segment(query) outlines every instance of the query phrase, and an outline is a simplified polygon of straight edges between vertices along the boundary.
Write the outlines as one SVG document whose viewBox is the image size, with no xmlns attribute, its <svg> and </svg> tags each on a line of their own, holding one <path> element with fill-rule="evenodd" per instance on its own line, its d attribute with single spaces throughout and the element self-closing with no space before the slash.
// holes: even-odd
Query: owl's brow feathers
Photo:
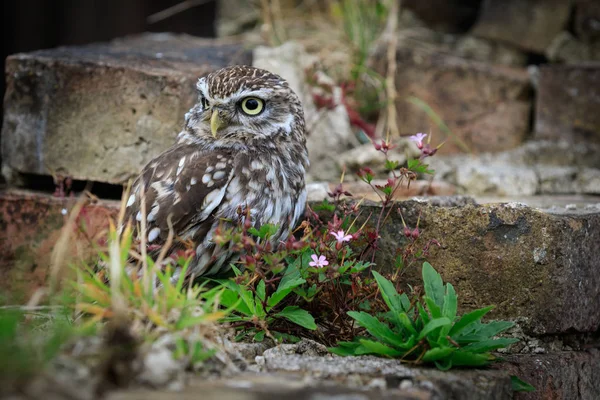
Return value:
<svg viewBox="0 0 600 400">
<path fill-rule="evenodd" d="M 252 91 L 262 89 L 281 89 L 289 87 L 286 81 L 277 75 L 265 70 L 244 66 L 232 66 L 211 73 L 198 83 L 198 88 L 202 91 L 201 85 L 205 86 L 208 90 L 207 94 L 211 97 L 227 98 L 244 91 Z"/>
</svg>

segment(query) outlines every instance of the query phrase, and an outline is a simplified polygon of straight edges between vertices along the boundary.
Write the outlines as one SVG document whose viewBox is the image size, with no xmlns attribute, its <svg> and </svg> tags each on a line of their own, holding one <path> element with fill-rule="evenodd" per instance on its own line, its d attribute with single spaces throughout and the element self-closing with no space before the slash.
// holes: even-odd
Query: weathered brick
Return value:
<svg viewBox="0 0 600 400">
<path fill-rule="evenodd" d="M 428 258 L 445 280 L 455 285 L 459 298 L 459 306 L 462 312 L 493 304 L 492 318 L 519 318 L 525 333 L 533 335 L 595 332 L 600 324 L 600 246 L 600 207 L 549 212 L 514 204 L 475 204 L 472 199 L 432 198 L 434 202 L 408 201 L 398 203 L 407 224 L 413 228 L 419 219 L 422 244 L 433 238 L 440 242 L 441 248 L 434 248 Z M 0 293 L 20 294 L 25 298 L 45 282 L 48 275 L 49 257 L 65 220 L 63 209 L 71 209 L 75 199 L 66 200 L 45 195 L 12 190 L 0 193 L 0 250 L 3 256 L 0 262 Z M 395 249 L 405 241 L 400 214 L 392 212 L 388 221 L 382 225 L 380 248 L 376 255 L 376 261 L 381 269 L 391 268 L 396 256 Z M 105 201 L 85 207 L 84 214 L 89 237 L 97 237 L 107 225 L 107 216 L 115 216 L 119 202 Z M 91 254 L 88 239 L 82 235 L 73 235 L 71 257 Z M 403 281 L 414 285 L 421 285 L 420 268 L 413 265 L 403 272 Z M 361 218 L 378 218 L 381 209 L 376 204 L 363 204 Z"/>
<path fill-rule="evenodd" d="M 36 290 L 46 285 L 50 270 L 52 252 L 71 211 L 77 202 L 76 198 L 59 198 L 45 194 L 16 190 L 0 191 L 0 264 L 0 293 L 12 301 L 27 301 Z M 87 205 L 82 209 L 77 225 L 78 229 L 85 225 L 85 231 L 73 230 L 65 261 L 83 260 L 94 253 L 89 239 L 100 239 L 108 227 L 109 218 L 116 218 L 120 204 L 115 201 L 105 201 L 100 203 Z"/>
<path fill-rule="evenodd" d="M 536 388 L 534 392 L 524 392 L 515 394 L 514 399 L 519 400 L 566 399 L 580 400 L 595 399 L 600 395 L 600 380 L 598 380 L 598 371 L 600 371 L 600 353 L 598 349 L 591 348 L 587 351 L 576 352 L 570 351 L 556 352 L 547 354 L 529 355 L 510 355 L 506 357 L 504 362 L 498 364 L 493 367 L 503 370 L 522 379 Z"/>
<path fill-rule="evenodd" d="M 578 65 L 546 65 L 540 67 L 538 93 L 536 101 L 535 124 L 535 137 L 545 139 L 562 139 L 572 142 L 579 141 L 600 143 L 600 81 L 600 63 L 591 63 Z"/>
<path fill-rule="evenodd" d="M 567 25 L 571 9 L 571 2 L 562 0 L 505 0 L 501 1 L 485 0 L 482 4 L 478 19 L 471 31 L 474 35 L 511 44 L 517 47 L 536 52 L 543 53 L 551 42 Z"/>
<path fill-rule="evenodd" d="M 500 66 L 458 58 L 441 53 L 429 53 L 415 49 L 399 48 L 397 52 L 397 68 L 396 79 L 398 123 L 402 134 L 413 134 L 417 132 L 434 132 L 433 141 L 436 145 L 446 139 L 444 134 L 424 110 L 406 101 L 409 96 L 418 98 L 429 106 L 450 129 L 456 137 L 463 141 L 474 152 L 495 152 L 513 148 L 522 143 L 529 130 L 529 116 L 531 108 L 531 93 L 528 75 L 525 69 Z M 440 153 L 452 153 L 463 151 L 450 136 Z M 376 67 L 381 74 L 386 70 L 385 52 L 381 52 Z"/>
<path fill-rule="evenodd" d="M 2 132 L 2 156 L 4 173 L 10 177 L 11 172 L 39 174 L 57 173 L 78 179 L 114 183 L 120 183 L 135 175 L 152 158 L 170 146 L 183 124 L 184 115 L 197 99 L 195 84 L 200 76 L 226 65 L 251 63 L 251 54 L 240 45 L 200 39 L 184 35 L 146 34 L 103 43 L 74 47 L 66 47 L 13 55 L 6 59 L 7 92 L 4 101 L 4 122 Z"/>
</svg>

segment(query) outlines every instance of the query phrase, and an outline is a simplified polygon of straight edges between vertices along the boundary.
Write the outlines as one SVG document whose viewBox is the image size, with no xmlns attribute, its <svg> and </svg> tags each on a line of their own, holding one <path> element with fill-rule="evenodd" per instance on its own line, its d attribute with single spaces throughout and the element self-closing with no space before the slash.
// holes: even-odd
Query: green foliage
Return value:
<svg viewBox="0 0 600 400">
<path fill-rule="evenodd" d="M 416 173 L 425 174 L 434 174 L 435 172 L 434 170 L 430 170 L 428 165 L 427 164 L 423 164 L 421 160 L 419 159 L 409 159 L 407 162 L 407 168 L 412 171 Z"/>
<path fill-rule="evenodd" d="M 306 329 L 313 330 L 317 328 L 314 319 L 307 311 L 297 306 L 291 306 L 281 307 L 281 302 L 295 289 L 307 281 L 299 277 L 292 278 L 284 276 L 274 292 L 267 293 L 267 287 L 264 279 L 260 279 L 255 285 L 243 281 L 239 283 L 234 280 L 215 280 L 220 284 L 216 287 L 201 294 L 201 297 L 210 303 L 217 301 L 222 305 L 229 308 L 231 312 L 220 321 L 235 323 L 247 323 L 252 327 L 245 332 L 249 334 L 255 334 L 254 340 L 262 341 L 266 330 L 280 320 L 284 319 Z M 243 275 L 237 267 L 231 266 L 238 278 Z M 239 339 L 246 335 L 242 335 Z"/>
<path fill-rule="evenodd" d="M 151 322 L 143 324 L 146 328 L 146 333 L 150 333 L 157 328 L 174 332 L 202 325 L 208 325 L 223 317 L 229 310 L 214 310 L 219 306 L 213 301 L 204 301 L 199 296 L 205 289 L 205 284 L 185 287 L 184 282 L 190 259 L 179 258 L 174 265 L 168 265 L 164 268 L 159 268 L 151 258 L 147 256 L 146 265 L 142 270 L 143 274 L 128 271 L 126 267 L 133 239 L 133 233 L 128 225 L 119 236 L 115 229 L 112 225 L 109 234 L 109 252 L 99 255 L 110 267 L 111 278 L 108 284 L 102 276 L 83 263 L 77 270 L 79 277 L 79 282 L 71 282 L 78 302 L 73 306 L 84 313 L 87 323 L 92 324 L 112 319 L 119 315 L 132 321 L 139 320 Z"/>
<path fill-rule="evenodd" d="M 466 314 L 461 317 L 457 316 L 457 295 L 451 283 L 444 284 L 441 277 L 429 263 L 424 262 L 422 272 L 425 295 L 421 298 L 416 298 L 411 302 L 406 294 L 400 294 L 391 282 L 375 271 L 373 273 L 383 299 L 389 311 L 377 317 L 364 312 L 351 311 L 347 313 L 368 333 L 369 337 L 359 337 L 351 342 L 342 342 L 336 347 L 330 349 L 334 354 L 345 355 L 372 354 L 387 357 L 399 358 L 416 363 L 435 364 L 439 369 L 446 370 L 452 367 L 474 367 L 487 365 L 496 358 L 489 352 L 504 347 L 519 340 L 511 338 L 493 338 L 498 334 L 511 327 L 514 323 L 503 321 L 482 323 L 481 318 L 490 311 L 492 307 L 483 308 Z"/>
<path fill-rule="evenodd" d="M 512 377 L 511 375 L 511 383 L 513 391 L 518 392 L 532 392 L 536 390 L 535 387 L 528 383 L 513 375 Z"/>
<path fill-rule="evenodd" d="M 70 320 L 61 313 L 52 316 L 51 309 L 42 309 L 35 312 L 27 311 L 23 308 L 10 307 L 0 309 L 0 376 L 7 377 L 24 377 L 35 373 L 44 368 L 44 366 L 58 354 L 64 344 L 76 334 Z"/>
</svg>

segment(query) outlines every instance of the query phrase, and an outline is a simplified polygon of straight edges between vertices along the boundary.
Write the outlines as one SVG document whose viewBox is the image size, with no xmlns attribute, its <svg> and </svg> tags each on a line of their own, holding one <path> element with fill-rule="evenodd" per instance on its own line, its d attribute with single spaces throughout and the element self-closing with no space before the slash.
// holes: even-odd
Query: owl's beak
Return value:
<svg viewBox="0 0 600 400">
<path fill-rule="evenodd" d="M 210 121 L 212 135 L 216 138 L 216 134 L 219 129 L 223 124 L 223 120 L 221 118 L 219 114 L 219 110 L 217 109 L 213 109 Z"/>
</svg>

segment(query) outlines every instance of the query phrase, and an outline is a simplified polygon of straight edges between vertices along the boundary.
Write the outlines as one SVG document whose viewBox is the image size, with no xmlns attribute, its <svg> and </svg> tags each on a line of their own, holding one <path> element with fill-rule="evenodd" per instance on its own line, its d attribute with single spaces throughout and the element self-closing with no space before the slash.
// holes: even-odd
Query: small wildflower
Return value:
<svg viewBox="0 0 600 400">
<path fill-rule="evenodd" d="M 326 266 L 330 263 L 326 260 L 326 257 L 322 255 L 320 256 L 315 255 L 317 254 L 312 254 L 311 257 L 313 261 L 309 262 L 309 266 L 321 268 Z"/>
<path fill-rule="evenodd" d="M 420 133 L 415 134 L 417 135 L 413 135 L 409 137 L 409 140 L 415 142 L 418 148 L 421 149 L 423 148 L 423 141 L 427 135 L 428 134 Z"/>
<path fill-rule="evenodd" d="M 330 234 L 334 236 L 338 243 L 341 243 L 349 241 L 354 237 L 351 235 L 346 235 L 344 231 L 342 230 L 340 230 L 336 232 L 330 232 Z"/>
</svg>

